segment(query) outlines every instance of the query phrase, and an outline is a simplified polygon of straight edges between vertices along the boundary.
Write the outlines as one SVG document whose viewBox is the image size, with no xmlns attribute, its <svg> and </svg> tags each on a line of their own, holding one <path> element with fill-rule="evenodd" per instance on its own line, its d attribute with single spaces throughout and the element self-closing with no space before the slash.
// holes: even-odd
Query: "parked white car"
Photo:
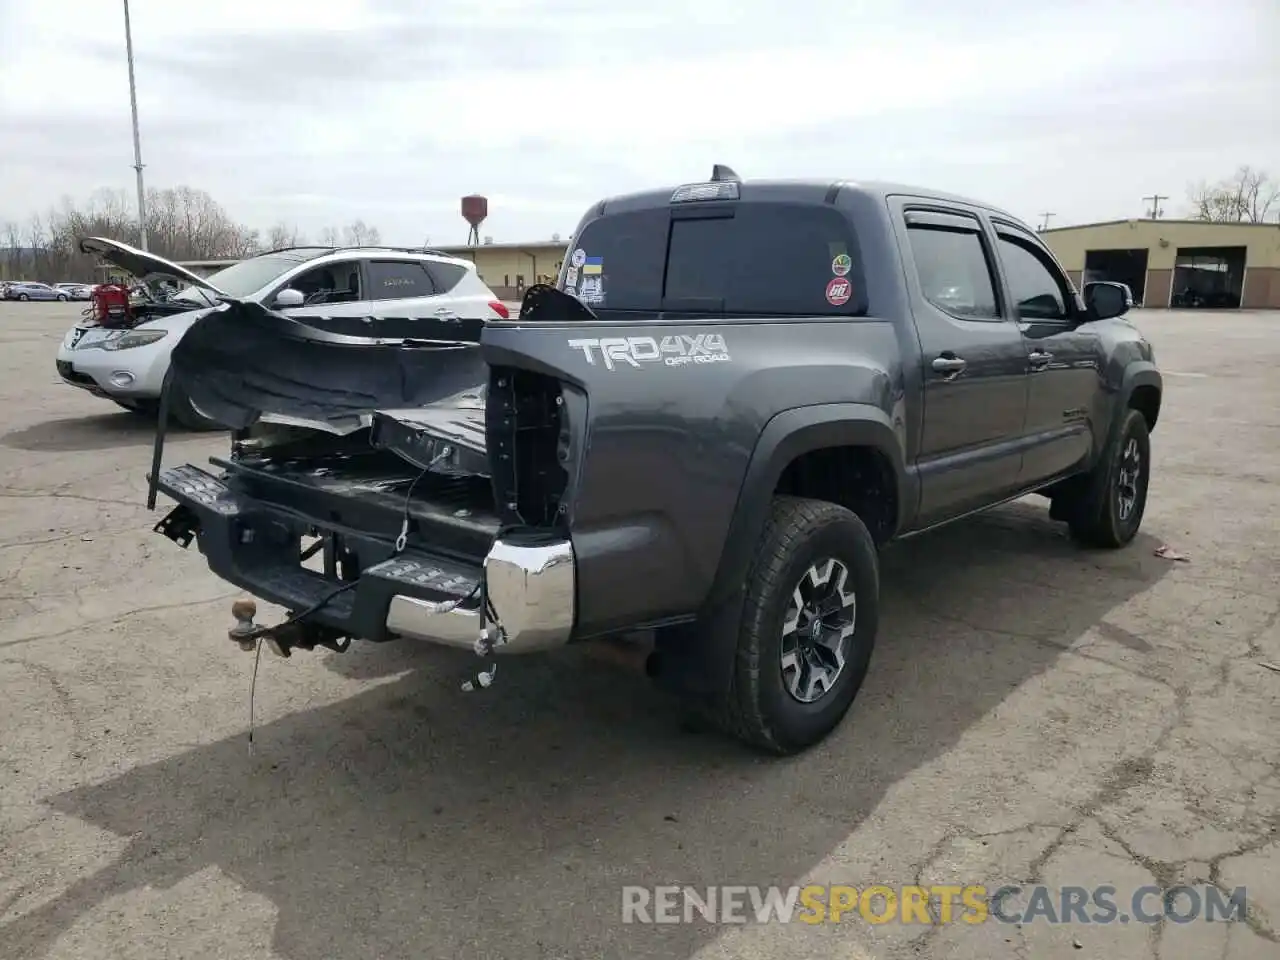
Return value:
<svg viewBox="0 0 1280 960">
<path fill-rule="evenodd" d="M 93 291 L 94 285 L 75 282 L 60 282 L 53 285 L 54 289 L 61 293 L 65 293 L 70 300 L 81 301 L 86 301 L 90 299 Z"/>
<path fill-rule="evenodd" d="M 65 335 L 57 354 L 57 370 L 63 381 L 140 413 L 156 413 L 172 350 L 188 328 L 223 299 L 251 300 L 291 317 L 334 318 L 324 322 L 334 333 L 368 333 L 369 325 L 389 318 L 451 320 L 507 319 L 510 311 L 480 279 L 472 262 L 435 252 L 385 247 L 334 248 L 302 247 L 273 251 L 237 263 L 205 278 L 163 258 L 108 238 L 85 238 L 81 247 L 138 278 L 152 295 L 130 307 L 132 318 L 124 325 L 106 327 L 87 320 L 77 324 Z M 170 394 L 170 407 L 174 420 L 191 429 L 217 429 L 217 424 L 203 416 L 183 396 Z M 163 290 L 163 281 L 176 280 L 187 285 L 172 295 Z"/>
</svg>

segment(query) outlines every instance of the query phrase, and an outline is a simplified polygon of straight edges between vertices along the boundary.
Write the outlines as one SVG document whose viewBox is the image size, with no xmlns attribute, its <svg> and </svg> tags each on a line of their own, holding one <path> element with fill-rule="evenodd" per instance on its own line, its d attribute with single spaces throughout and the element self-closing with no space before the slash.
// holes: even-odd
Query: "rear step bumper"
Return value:
<svg viewBox="0 0 1280 960">
<path fill-rule="evenodd" d="M 468 564 L 411 548 L 397 554 L 391 543 L 341 530 L 346 543 L 374 561 L 363 566 L 357 585 L 339 594 L 305 619 L 352 637 L 375 640 L 403 637 L 473 650 L 481 632 L 480 585 L 500 629 L 496 652 L 521 653 L 553 649 L 569 642 L 574 626 L 576 563 L 570 540 L 495 540 L 481 565 Z M 239 493 L 212 475 L 190 464 L 160 471 L 157 488 L 179 504 L 155 529 L 186 547 L 195 536 L 213 574 L 262 598 L 293 611 L 309 609 L 343 584 L 302 566 L 296 546 L 300 530 L 311 526 L 325 534 L 325 522 L 293 515 L 280 507 Z"/>
</svg>

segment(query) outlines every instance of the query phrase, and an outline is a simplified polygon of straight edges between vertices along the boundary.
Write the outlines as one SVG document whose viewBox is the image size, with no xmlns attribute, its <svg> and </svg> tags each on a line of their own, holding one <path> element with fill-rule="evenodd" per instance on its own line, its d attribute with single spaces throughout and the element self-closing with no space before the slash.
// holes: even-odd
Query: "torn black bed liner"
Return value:
<svg viewBox="0 0 1280 960">
<path fill-rule="evenodd" d="M 452 399 L 481 393 L 478 407 L 483 412 L 483 394 L 488 375 L 479 344 L 483 320 L 444 320 L 436 318 L 324 318 L 326 330 L 247 301 L 232 301 L 193 324 L 176 346 L 171 357 L 171 380 L 202 413 L 230 429 L 245 429 L 266 414 L 342 431 L 370 425 L 374 410 L 406 411 L 436 404 L 448 408 Z M 413 336 L 378 336 L 387 329 L 412 330 Z"/>
<path fill-rule="evenodd" d="M 485 388 L 463 393 L 423 407 L 405 410 L 378 410 L 372 416 L 370 441 L 375 447 L 391 451 L 418 467 L 442 474 L 490 477 L 485 434 Z"/>
</svg>

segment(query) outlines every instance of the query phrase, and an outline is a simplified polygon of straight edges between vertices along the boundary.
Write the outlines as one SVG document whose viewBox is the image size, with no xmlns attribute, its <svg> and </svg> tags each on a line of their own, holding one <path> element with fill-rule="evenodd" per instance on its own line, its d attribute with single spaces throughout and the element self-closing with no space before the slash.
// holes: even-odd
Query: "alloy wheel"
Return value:
<svg viewBox="0 0 1280 960">
<path fill-rule="evenodd" d="M 844 669 L 856 624 L 856 598 L 848 567 L 839 560 L 829 558 L 814 563 L 807 569 L 794 589 L 784 619 L 780 657 L 780 666 L 785 687 L 793 698 L 803 703 L 815 703 L 832 689 Z"/>
<path fill-rule="evenodd" d="M 1117 475 L 1116 490 L 1118 517 L 1121 522 L 1127 523 L 1136 509 L 1142 465 L 1141 451 L 1137 439 L 1129 436 L 1123 450 Z"/>
</svg>

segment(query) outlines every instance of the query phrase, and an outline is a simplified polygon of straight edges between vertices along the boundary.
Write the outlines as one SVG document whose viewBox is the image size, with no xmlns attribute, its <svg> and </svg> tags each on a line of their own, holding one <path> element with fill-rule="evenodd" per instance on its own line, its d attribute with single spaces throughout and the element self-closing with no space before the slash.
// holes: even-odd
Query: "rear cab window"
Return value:
<svg viewBox="0 0 1280 960">
<path fill-rule="evenodd" d="M 585 224 L 564 264 L 558 285 L 603 317 L 624 313 L 800 317 L 858 315 L 866 310 L 856 239 L 846 214 L 827 204 L 751 199 L 749 195 L 740 200 L 694 201 L 604 215 Z"/>
</svg>

